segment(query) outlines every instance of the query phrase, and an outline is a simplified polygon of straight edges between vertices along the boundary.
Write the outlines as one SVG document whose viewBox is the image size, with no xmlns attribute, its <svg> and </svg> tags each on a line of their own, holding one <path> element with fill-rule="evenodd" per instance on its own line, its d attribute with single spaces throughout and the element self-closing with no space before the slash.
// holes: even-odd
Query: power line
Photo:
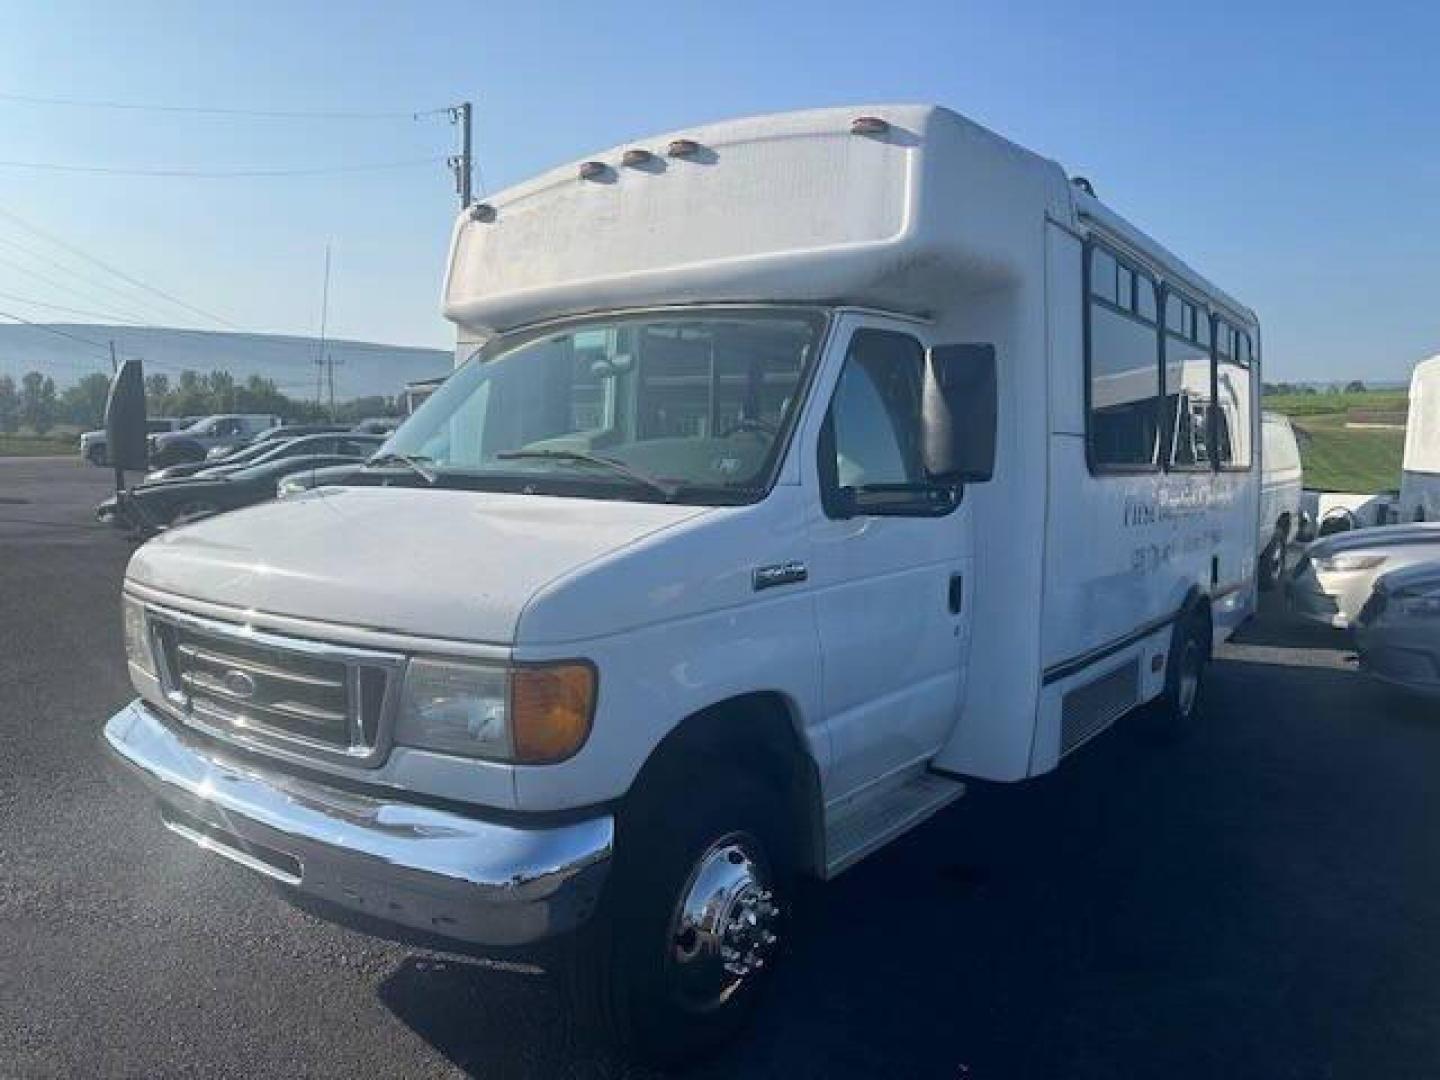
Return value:
<svg viewBox="0 0 1440 1080">
<path fill-rule="evenodd" d="M 0 292 L 0 297 L 5 299 L 24 304 L 72 314 L 107 320 L 127 325 L 136 326 L 143 325 L 136 323 L 132 320 L 126 320 L 113 315 L 65 306 L 34 299 L 5 292 Z"/>
<path fill-rule="evenodd" d="M 255 169 L 207 170 L 183 168 L 132 168 L 66 163 L 7 160 L 0 160 L 0 168 L 22 169 L 55 172 L 138 177 L 202 179 L 269 178 L 301 177 L 391 170 L 442 163 L 448 160 L 445 155 L 347 165 L 306 167 L 286 169 Z"/>
<path fill-rule="evenodd" d="M 64 249 L 101 269 L 199 316 L 232 330 L 244 332 L 242 328 L 226 319 L 188 303 L 169 293 L 132 276 L 89 254 L 76 246 L 65 241 L 26 221 L 7 209 L 0 207 L 0 216 L 12 221 L 27 231 Z"/>
<path fill-rule="evenodd" d="M 99 289 L 121 299 L 127 304 L 138 304 L 154 312 L 164 311 L 155 301 L 124 292 L 112 285 L 79 271 L 75 268 L 47 254 L 29 248 L 7 237 L 0 236 L 0 244 L 30 258 L 44 263 L 82 282 L 90 289 Z M 73 286 L 64 286 L 42 275 L 37 271 L 10 260 L 0 260 L 28 275 L 44 281 L 69 293 L 84 294 Z M 134 315 L 140 322 L 153 323 L 153 316 Z M 113 302 L 102 298 L 99 303 Z M 162 318 L 173 318 L 173 315 L 162 315 Z M 87 300 L 96 299 L 92 294 Z"/>
<path fill-rule="evenodd" d="M 66 297 L 74 295 L 85 299 L 82 294 L 60 282 L 12 260 L 0 257 L 0 266 L 6 266 L 51 287 L 59 290 Z M 98 318 L 102 321 L 142 325 L 149 321 L 142 317 L 131 314 L 104 313 L 65 308 L 45 301 L 30 301 L 38 306 L 51 307 L 61 310 L 71 310 L 77 313 Z"/>
<path fill-rule="evenodd" d="M 262 119 L 317 120 L 416 120 L 450 113 L 449 107 L 409 111 L 347 111 L 266 110 L 126 102 L 110 100 L 82 99 L 8 93 L 0 92 L 0 100 L 18 104 L 59 107 L 254 118 Z"/>
</svg>

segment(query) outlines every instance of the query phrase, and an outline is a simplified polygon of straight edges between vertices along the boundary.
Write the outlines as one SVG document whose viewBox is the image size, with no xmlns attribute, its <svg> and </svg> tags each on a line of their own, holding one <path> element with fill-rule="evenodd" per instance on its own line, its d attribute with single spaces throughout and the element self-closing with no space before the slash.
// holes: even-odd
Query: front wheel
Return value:
<svg viewBox="0 0 1440 1080">
<path fill-rule="evenodd" d="M 637 1058 L 657 1064 L 672 1064 L 711 1052 L 742 1027 L 774 965 L 790 900 L 788 861 L 782 838 L 783 804 L 769 788 L 743 773 L 706 771 L 672 788 L 673 797 L 622 816 L 611 880 L 595 920 L 581 931 L 567 960 L 566 987 L 575 1016 L 599 1036 Z"/>
</svg>

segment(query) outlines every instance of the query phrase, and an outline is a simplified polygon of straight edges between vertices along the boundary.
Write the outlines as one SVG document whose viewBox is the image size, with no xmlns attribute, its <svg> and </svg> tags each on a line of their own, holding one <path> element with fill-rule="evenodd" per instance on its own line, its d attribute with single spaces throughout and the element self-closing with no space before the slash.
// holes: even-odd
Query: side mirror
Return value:
<svg viewBox="0 0 1440 1080">
<path fill-rule="evenodd" d="M 105 418 L 108 454 L 117 474 L 126 471 L 144 471 L 148 465 L 146 411 L 142 364 L 137 358 L 124 362 L 112 381 L 106 405 Z"/>
<path fill-rule="evenodd" d="M 927 351 L 922 391 L 921 411 L 923 464 L 930 479 L 940 483 L 986 482 L 992 479 L 996 454 L 998 397 L 996 356 L 993 344 L 957 344 L 934 347 Z"/>
</svg>

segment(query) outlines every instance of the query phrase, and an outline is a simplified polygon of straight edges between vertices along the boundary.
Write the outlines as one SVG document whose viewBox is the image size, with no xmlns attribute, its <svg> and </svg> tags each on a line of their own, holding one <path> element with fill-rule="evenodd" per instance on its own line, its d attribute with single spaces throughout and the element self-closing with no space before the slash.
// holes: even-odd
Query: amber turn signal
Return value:
<svg viewBox="0 0 1440 1080">
<path fill-rule="evenodd" d="M 596 672 L 590 664 L 578 662 L 516 667 L 513 671 L 511 689 L 511 724 L 515 761 L 524 764 L 549 764 L 571 757 L 583 746 L 590 732 L 596 696 Z"/>
</svg>

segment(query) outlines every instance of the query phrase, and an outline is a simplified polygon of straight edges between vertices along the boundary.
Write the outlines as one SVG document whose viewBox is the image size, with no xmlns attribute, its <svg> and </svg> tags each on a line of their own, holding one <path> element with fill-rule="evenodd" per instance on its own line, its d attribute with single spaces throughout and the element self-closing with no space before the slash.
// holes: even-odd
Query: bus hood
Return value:
<svg viewBox="0 0 1440 1080">
<path fill-rule="evenodd" d="M 515 494 L 391 487 L 328 488 L 167 531 L 135 551 L 127 572 L 128 580 L 172 595 L 256 612 L 429 637 L 512 645 L 520 615 L 536 592 L 562 575 L 707 511 L 702 507 Z"/>
</svg>

